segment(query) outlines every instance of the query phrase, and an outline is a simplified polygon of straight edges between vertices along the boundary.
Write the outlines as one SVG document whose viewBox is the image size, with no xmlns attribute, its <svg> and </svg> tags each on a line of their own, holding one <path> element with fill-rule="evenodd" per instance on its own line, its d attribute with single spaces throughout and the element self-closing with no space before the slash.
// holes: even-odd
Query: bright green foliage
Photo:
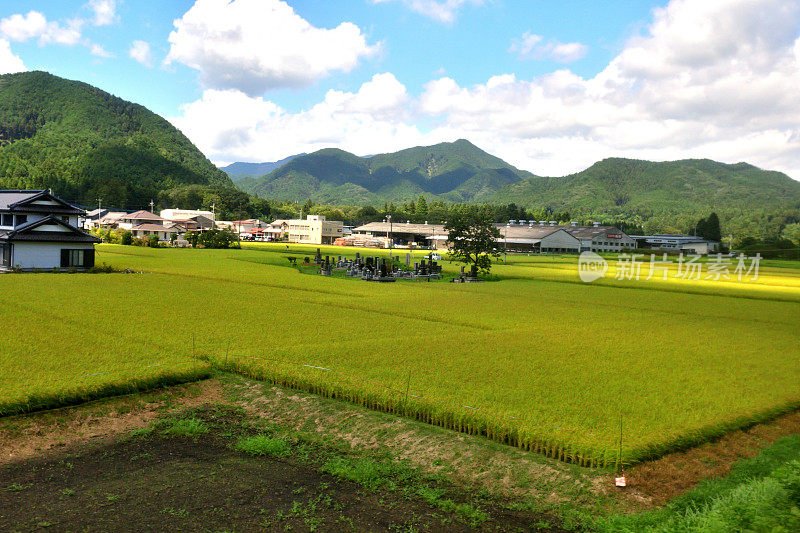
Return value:
<svg viewBox="0 0 800 533">
<path fill-rule="evenodd" d="M 192 353 L 207 359 L 217 367 L 489 438 L 583 465 L 615 464 L 621 413 L 624 427 L 623 454 L 626 461 L 639 460 L 702 441 L 800 405 L 797 318 L 800 314 L 800 269 L 763 267 L 757 281 L 617 281 L 611 277 L 585 285 L 578 280 L 575 257 L 512 257 L 509 263 L 494 263 L 492 271 L 503 281 L 470 285 L 408 282 L 381 284 L 304 274 L 291 267 L 285 257 L 313 256 L 316 246 L 256 244 L 245 250 L 155 249 L 100 244 L 97 261 L 145 274 L 73 275 L 69 274 L 0 275 L 0 369 L 0 413 L 35 407 L 111 387 L 119 388 L 193 368 Z M 358 250 L 322 246 L 322 255 L 353 254 Z M 153 364 L 182 362 L 187 366 L 148 367 Z M 459 265 L 443 262 L 446 272 L 456 273 Z M 368 251 L 385 257 L 390 251 Z"/>
<path fill-rule="evenodd" d="M 452 257 L 461 262 L 466 263 L 482 273 L 488 273 L 491 268 L 491 257 L 499 257 L 498 240 L 500 236 L 499 230 L 494 226 L 490 217 L 476 208 L 455 214 L 449 218 L 444 228 L 448 233 L 448 246 Z"/>
<path fill-rule="evenodd" d="M 106 205 L 121 207 L 140 207 L 157 198 L 161 191 L 188 184 L 233 186 L 231 180 L 221 171 L 212 165 L 190 141 L 167 121 L 142 106 L 125 101 L 84 83 L 66 80 L 43 72 L 26 72 L 0 76 L 0 135 L 10 143 L 0 148 L 0 188 L 52 188 L 57 195 L 85 205 L 96 205 L 96 198 L 102 198 Z"/>
<path fill-rule="evenodd" d="M 162 425 L 157 427 L 165 434 L 174 436 L 193 437 L 197 437 L 209 432 L 208 426 L 201 420 L 194 418 L 180 418 L 182 419 L 165 420 Z"/>
<path fill-rule="evenodd" d="M 274 438 L 264 435 L 258 435 L 250 437 L 243 437 L 238 440 L 236 447 L 239 450 L 252 455 L 261 456 L 283 457 L 288 456 L 291 452 L 291 445 L 284 439 L 278 438 Z"/>
</svg>

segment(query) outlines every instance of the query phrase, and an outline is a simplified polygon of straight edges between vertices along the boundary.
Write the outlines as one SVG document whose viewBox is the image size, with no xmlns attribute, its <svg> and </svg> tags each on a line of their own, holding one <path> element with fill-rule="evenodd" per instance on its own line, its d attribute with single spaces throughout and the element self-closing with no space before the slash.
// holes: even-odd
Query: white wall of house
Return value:
<svg viewBox="0 0 800 533">
<path fill-rule="evenodd" d="M 61 249 L 76 249 L 93 250 L 93 244 L 50 243 L 42 242 L 17 242 L 13 244 L 12 261 L 12 266 L 19 266 L 24 269 L 50 269 L 61 266 Z"/>
</svg>

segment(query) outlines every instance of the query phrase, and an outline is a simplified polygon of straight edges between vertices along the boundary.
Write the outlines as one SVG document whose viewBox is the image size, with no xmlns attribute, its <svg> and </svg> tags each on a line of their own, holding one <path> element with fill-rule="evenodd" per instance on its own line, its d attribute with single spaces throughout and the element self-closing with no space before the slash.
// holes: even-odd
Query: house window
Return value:
<svg viewBox="0 0 800 533">
<path fill-rule="evenodd" d="M 6 226 L 10 227 L 13 226 L 13 215 L 11 214 L 2 214 L 2 216 L 0 220 L 2 226 Z"/>
<path fill-rule="evenodd" d="M 19 226 L 24 224 L 27 223 L 27 215 L 16 215 L 16 226 Z"/>
<path fill-rule="evenodd" d="M 11 261 L 10 256 L 11 247 L 10 244 L 0 244 L 0 265 L 5 266 L 10 266 Z"/>
<path fill-rule="evenodd" d="M 81 268 L 89 268 L 94 266 L 94 249 L 61 249 L 61 267 L 64 268 L 74 267 Z"/>
</svg>

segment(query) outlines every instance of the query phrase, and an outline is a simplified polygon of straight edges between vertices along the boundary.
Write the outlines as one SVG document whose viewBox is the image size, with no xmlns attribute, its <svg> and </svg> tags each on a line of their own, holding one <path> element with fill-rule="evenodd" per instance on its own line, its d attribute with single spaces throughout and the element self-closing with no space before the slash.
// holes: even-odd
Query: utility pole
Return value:
<svg viewBox="0 0 800 533">
<path fill-rule="evenodd" d="M 212 203 L 211 208 L 212 209 L 212 213 L 214 216 L 215 222 L 216 220 L 216 215 L 215 211 L 216 207 L 215 203 Z"/>
<path fill-rule="evenodd" d="M 97 221 L 96 226 L 99 227 L 99 221 L 101 217 L 101 206 L 102 198 L 97 198 L 98 206 Z"/>
<path fill-rule="evenodd" d="M 151 198 L 150 204 L 149 202 L 150 208 L 150 212 L 152 213 L 154 209 L 154 202 Z"/>
</svg>

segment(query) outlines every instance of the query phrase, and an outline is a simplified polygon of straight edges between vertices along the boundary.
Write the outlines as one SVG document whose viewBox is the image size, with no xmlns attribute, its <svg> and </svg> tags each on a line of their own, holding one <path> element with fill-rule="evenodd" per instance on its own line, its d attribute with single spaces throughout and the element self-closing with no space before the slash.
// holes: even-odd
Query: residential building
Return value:
<svg viewBox="0 0 800 533">
<path fill-rule="evenodd" d="M 201 216 L 210 220 L 213 224 L 216 220 L 215 213 L 211 211 L 199 210 L 171 209 L 166 209 L 159 212 L 162 218 L 167 220 L 184 219 L 195 218 L 193 217 Z"/>
<path fill-rule="evenodd" d="M 0 190 L 0 271 L 18 267 L 25 270 L 40 269 L 67 268 L 85 269 L 94 266 L 95 256 L 94 244 L 102 241 L 78 229 L 79 218 L 85 216 L 85 211 L 74 206 L 44 190 Z"/>
<path fill-rule="evenodd" d="M 138 226 L 147 224 L 152 225 L 164 226 L 165 219 L 148 211 L 142 210 L 131 213 L 126 213 L 117 218 L 116 225 L 118 228 L 132 230 Z"/>
<path fill-rule="evenodd" d="M 173 227 L 181 233 L 184 233 L 188 231 L 203 231 L 216 228 L 214 221 L 202 215 L 196 215 L 190 217 L 169 219 L 165 219 L 164 225 L 167 227 Z"/>
<path fill-rule="evenodd" d="M 308 215 L 306 219 L 276 220 L 269 225 L 273 228 L 281 230 L 281 235 L 285 235 L 290 242 L 298 243 L 317 244 L 331 244 L 343 235 L 343 223 L 340 221 L 327 221 L 324 215 Z"/>
</svg>

